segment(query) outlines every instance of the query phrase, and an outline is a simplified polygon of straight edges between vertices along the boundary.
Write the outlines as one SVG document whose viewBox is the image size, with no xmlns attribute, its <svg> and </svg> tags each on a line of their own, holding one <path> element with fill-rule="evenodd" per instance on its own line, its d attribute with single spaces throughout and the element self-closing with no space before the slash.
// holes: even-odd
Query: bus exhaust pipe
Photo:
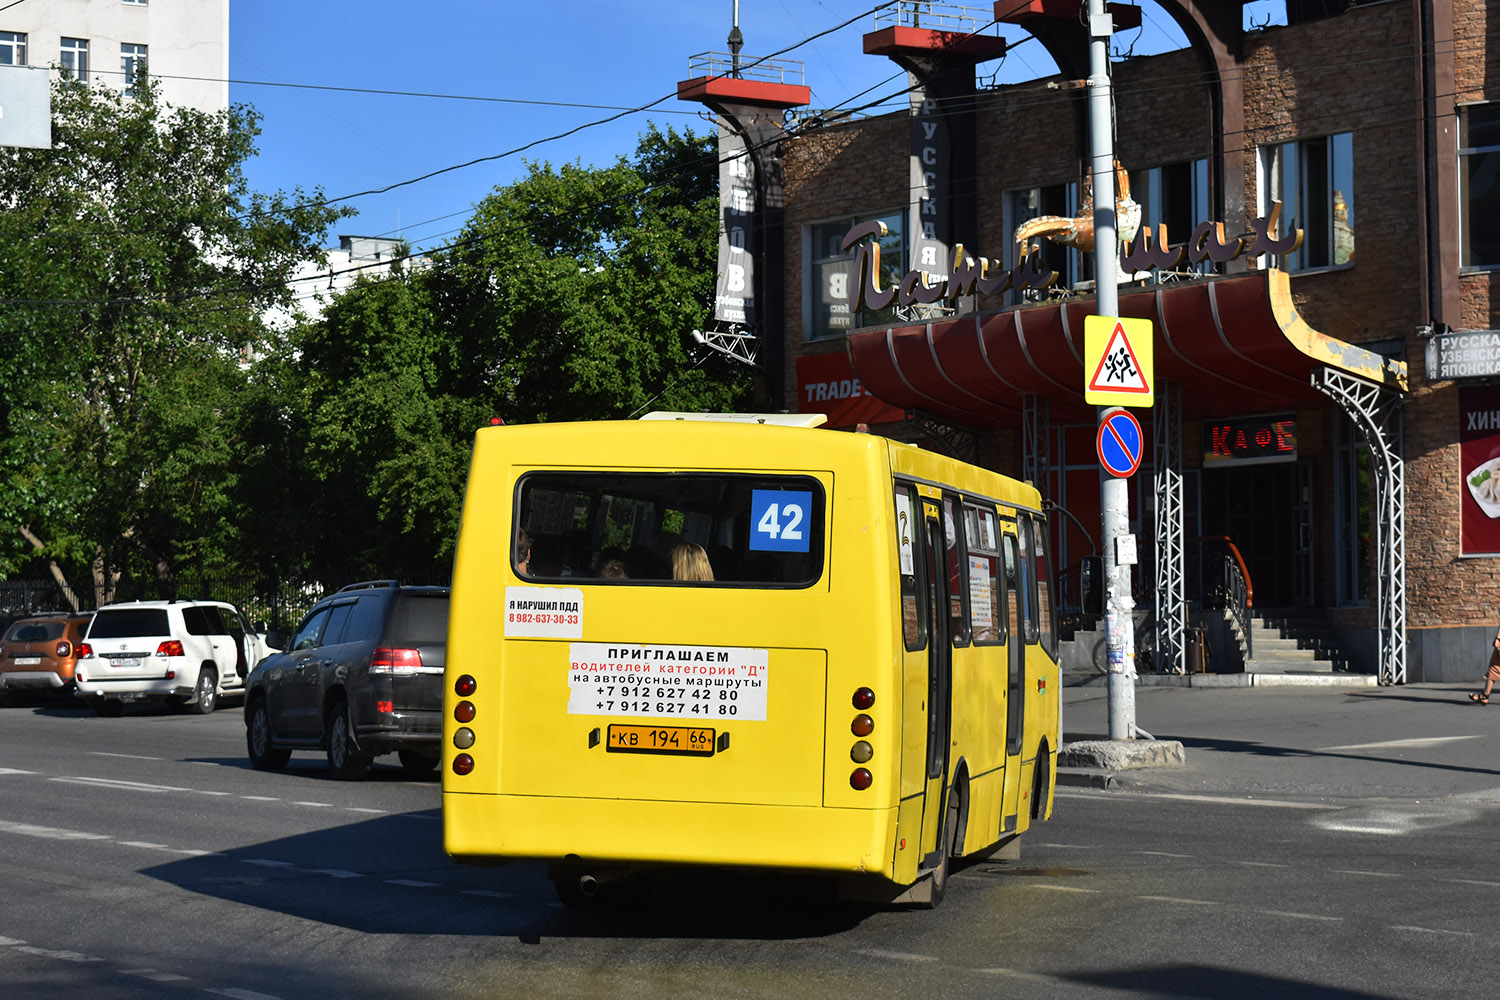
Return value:
<svg viewBox="0 0 1500 1000">
<path fill-rule="evenodd" d="M 600 889 L 600 884 L 598 879 L 592 874 L 584 874 L 579 877 L 577 881 L 577 887 L 580 894 L 585 897 L 593 897 L 597 895 Z"/>
</svg>

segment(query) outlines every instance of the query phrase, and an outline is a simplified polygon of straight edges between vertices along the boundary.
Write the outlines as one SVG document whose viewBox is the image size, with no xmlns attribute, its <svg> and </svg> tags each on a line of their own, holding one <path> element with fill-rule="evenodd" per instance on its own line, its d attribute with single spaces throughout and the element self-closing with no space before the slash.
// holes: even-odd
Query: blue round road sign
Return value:
<svg viewBox="0 0 1500 1000">
<path fill-rule="evenodd" d="M 1134 416 L 1127 410 L 1118 407 L 1106 412 L 1100 422 L 1096 442 L 1097 452 L 1102 466 L 1112 475 L 1119 478 L 1129 477 L 1137 470 L 1143 454 L 1143 437 L 1140 425 Z"/>
</svg>

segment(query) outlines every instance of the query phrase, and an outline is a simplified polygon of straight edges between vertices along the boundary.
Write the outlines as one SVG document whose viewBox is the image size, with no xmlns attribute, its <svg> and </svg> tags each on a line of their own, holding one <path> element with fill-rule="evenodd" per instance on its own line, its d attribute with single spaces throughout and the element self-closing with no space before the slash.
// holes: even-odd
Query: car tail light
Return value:
<svg viewBox="0 0 1500 1000">
<path fill-rule="evenodd" d="M 85 658 L 92 657 L 94 653 L 90 644 L 84 642 L 79 644 L 78 649 L 78 654 L 79 658 Z"/>
<path fill-rule="evenodd" d="M 173 639 L 162 641 L 157 648 L 155 655 L 165 657 L 179 656 L 184 656 L 184 647 L 180 640 Z"/>
<path fill-rule="evenodd" d="M 419 669 L 422 665 L 421 653 L 418 649 L 381 647 L 376 649 L 372 654 L 369 667 L 371 673 L 389 673 L 398 671 Z"/>
<path fill-rule="evenodd" d="M 387 700 L 376 700 L 376 706 L 377 712 L 383 714 L 388 714 L 394 712 L 394 706 L 393 701 Z"/>
<path fill-rule="evenodd" d="M 72 644 L 66 640 L 61 640 L 56 645 L 54 654 L 57 659 L 66 658 L 72 654 Z"/>
</svg>

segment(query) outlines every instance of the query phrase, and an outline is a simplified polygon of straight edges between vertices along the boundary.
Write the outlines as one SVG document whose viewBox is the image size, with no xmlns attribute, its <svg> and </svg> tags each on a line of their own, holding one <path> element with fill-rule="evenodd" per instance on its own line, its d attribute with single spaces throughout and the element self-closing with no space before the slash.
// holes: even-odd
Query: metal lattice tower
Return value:
<svg viewBox="0 0 1500 1000">
<path fill-rule="evenodd" d="M 1406 588 L 1402 398 L 1399 394 L 1326 366 L 1312 373 L 1311 384 L 1338 403 L 1362 433 L 1371 452 L 1377 495 L 1376 523 L 1377 553 L 1376 572 L 1379 653 L 1378 682 L 1382 685 L 1403 684 L 1406 680 Z"/>
<path fill-rule="evenodd" d="M 1154 441 L 1153 461 L 1155 501 L 1155 596 L 1156 670 L 1180 675 L 1186 670 L 1186 607 L 1184 577 L 1184 527 L 1180 387 L 1172 380 L 1159 380 L 1156 387 L 1153 421 Z"/>
</svg>

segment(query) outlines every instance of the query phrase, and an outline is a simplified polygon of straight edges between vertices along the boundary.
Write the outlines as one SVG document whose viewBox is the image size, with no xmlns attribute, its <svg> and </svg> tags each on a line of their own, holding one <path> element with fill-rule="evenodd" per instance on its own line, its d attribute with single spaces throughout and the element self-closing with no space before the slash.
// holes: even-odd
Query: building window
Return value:
<svg viewBox="0 0 1500 1000">
<path fill-rule="evenodd" d="M 59 63 L 64 73 L 80 81 L 87 81 L 89 70 L 89 43 L 87 39 L 63 37 L 60 42 L 60 56 Z"/>
<path fill-rule="evenodd" d="M 807 264 L 804 280 L 804 340 L 817 340 L 846 335 L 852 328 L 895 320 L 894 308 L 851 315 L 849 296 L 856 277 L 853 270 L 856 257 L 854 250 L 845 251 L 842 247 L 843 238 L 854 225 L 874 219 L 884 223 L 887 231 L 880 241 L 881 289 L 897 287 L 906 270 L 903 212 L 894 211 L 886 214 L 853 216 L 807 226 L 804 253 Z"/>
<path fill-rule="evenodd" d="M 1041 216 L 1072 218 L 1077 214 L 1079 203 L 1079 185 L 1075 182 L 1006 191 L 1004 205 L 1004 231 L 1011 235 L 1025 222 Z M 1041 268 L 1058 272 L 1056 287 L 1071 289 L 1080 279 L 1079 255 L 1071 248 L 1037 236 L 1030 241 L 1040 247 Z M 1032 300 L 1047 293 L 1033 290 L 1022 292 L 1011 290 L 1006 293 L 1006 305 Z M 1011 239 L 1006 246 L 1006 266 L 1014 269 L 1019 263 L 1017 245 Z"/>
<path fill-rule="evenodd" d="M 1300 248 L 1282 258 L 1283 266 L 1292 271 L 1344 266 L 1354 263 L 1353 143 L 1352 133 L 1343 133 L 1321 138 L 1261 146 L 1258 151 L 1258 214 L 1263 217 L 1269 213 L 1274 200 L 1282 203 L 1280 234 L 1303 228 L 1304 240 Z M 1270 261 L 1263 256 L 1261 266 L 1270 266 Z"/>
<path fill-rule="evenodd" d="M 138 77 L 145 71 L 147 60 L 147 44 L 121 43 L 121 70 L 123 77 L 125 93 L 134 95 L 138 82 Z"/>
<path fill-rule="evenodd" d="M 1492 223 L 1500 207 L 1500 103 L 1465 106 L 1460 110 L 1461 266 L 1479 268 L 1500 266 L 1500 234 Z"/>
<path fill-rule="evenodd" d="M 1141 230 L 1149 230 L 1154 241 L 1161 225 L 1165 225 L 1170 245 L 1179 245 L 1189 240 L 1199 223 L 1210 219 L 1208 191 L 1208 162 L 1206 158 L 1170 164 L 1130 172 L 1131 197 L 1142 206 Z M 1212 273 L 1213 264 L 1207 260 L 1194 264 L 1184 260 L 1179 269 L 1200 273 Z M 1135 246 L 1140 246 L 1141 237 L 1138 232 Z"/>
<path fill-rule="evenodd" d="M 27 33 L 0 31 L 0 65 L 27 66 Z"/>
</svg>

